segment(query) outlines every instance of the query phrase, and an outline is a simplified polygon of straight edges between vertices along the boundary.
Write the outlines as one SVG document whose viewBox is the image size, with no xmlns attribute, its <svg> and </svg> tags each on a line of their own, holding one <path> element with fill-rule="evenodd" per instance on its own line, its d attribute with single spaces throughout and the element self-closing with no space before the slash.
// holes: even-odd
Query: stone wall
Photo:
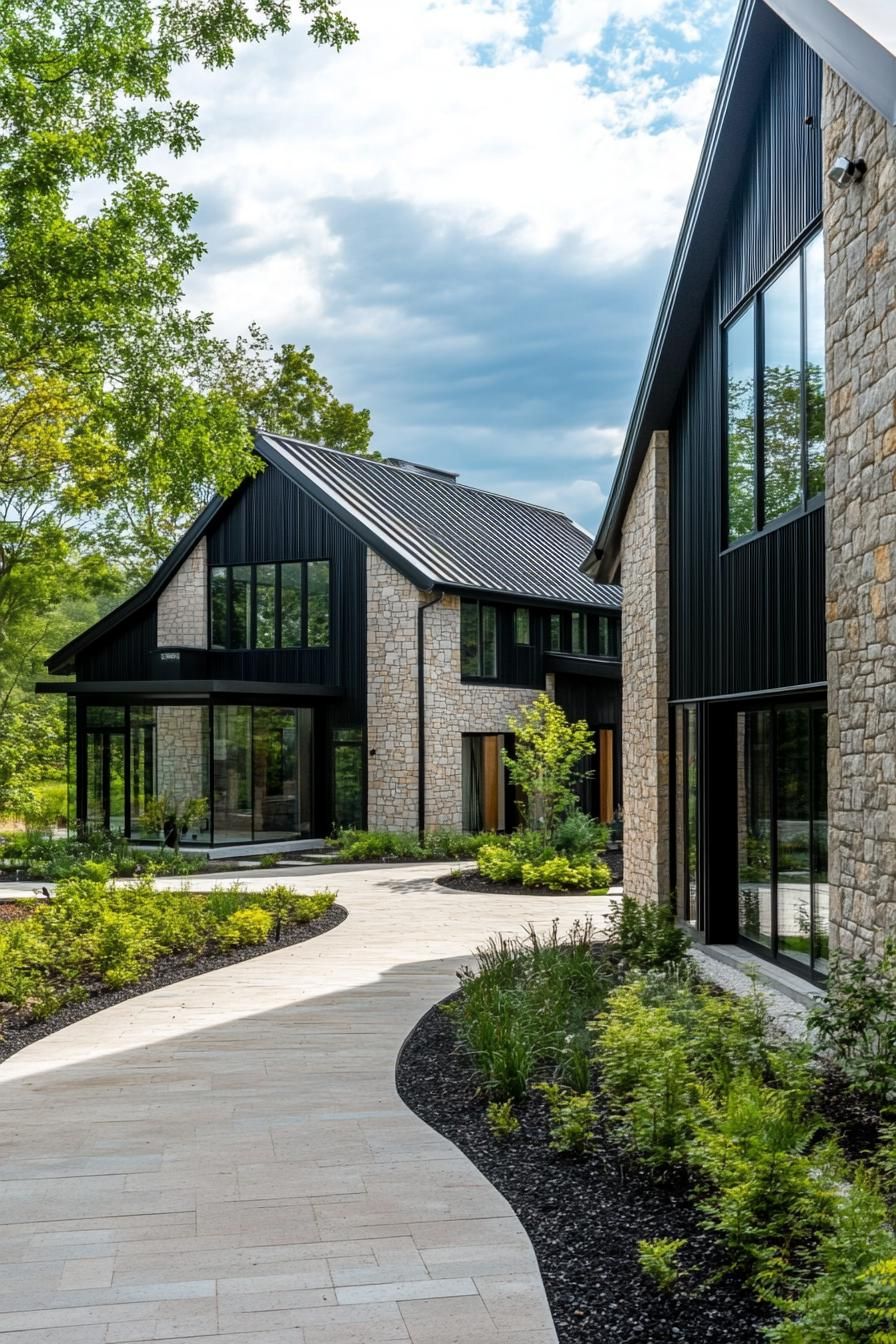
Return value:
<svg viewBox="0 0 896 1344">
<path fill-rule="evenodd" d="M 208 765 L 208 708 L 200 705 L 158 705 L 156 711 L 156 793 L 167 793 L 181 799 L 209 796 Z"/>
<path fill-rule="evenodd" d="M 207 597 L 208 586 L 206 542 L 204 536 L 187 557 L 159 596 L 157 603 L 157 645 L 161 648 L 172 646 L 206 648 L 208 644 Z"/>
<path fill-rule="evenodd" d="M 368 548 L 366 566 L 367 614 L 367 648 L 368 828 L 410 833 L 418 827 L 417 612 L 421 596 L 415 586 L 396 572 L 373 551 Z"/>
<path fill-rule="evenodd" d="M 463 816 L 462 797 L 462 733 L 503 733 L 507 731 L 507 717 L 535 699 L 540 692 L 524 688 L 463 683 L 461 677 L 460 597 L 446 594 L 441 601 L 427 610 L 424 617 L 426 758 L 426 828 L 461 829 Z"/>
<path fill-rule="evenodd" d="M 625 833 L 625 892 L 644 903 L 666 900 L 672 887 L 669 863 L 669 612 L 668 433 L 654 432 L 625 517 L 622 534 L 621 561 L 623 597 L 622 636 L 622 781 Z"/>
<path fill-rule="evenodd" d="M 827 594 L 829 741 L 829 848 L 832 944 L 853 955 L 880 951 L 885 936 L 896 928 L 896 459 L 896 130 L 827 67 L 823 95 L 824 165 L 829 166 L 837 156 L 866 159 L 867 172 L 863 181 L 841 190 L 826 180 L 824 210 L 826 277 L 828 427 L 826 510 L 828 557 Z"/>
<path fill-rule="evenodd" d="M 367 555 L 368 677 L 368 828 L 405 832 L 416 831 L 418 823 L 417 612 L 433 595 L 420 591 L 369 549 Z M 424 613 L 424 648 L 427 828 L 443 827 L 458 830 L 462 827 L 462 734 L 466 732 L 505 732 L 507 716 L 539 693 L 525 689 L 461 683 L 460 598 L 448 594 Z"/>
</svg>

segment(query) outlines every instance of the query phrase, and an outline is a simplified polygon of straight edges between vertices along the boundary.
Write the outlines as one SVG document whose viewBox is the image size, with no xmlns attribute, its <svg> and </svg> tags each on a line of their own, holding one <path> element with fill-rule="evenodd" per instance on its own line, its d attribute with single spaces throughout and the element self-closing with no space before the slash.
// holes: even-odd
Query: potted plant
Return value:
<svg viewBox="0 0 896 1344">
<path fill-rule="evenodd" d="M 186 798 L 180 799 L 170 794 L 165 793 L 147 799 L 144 811 L 139 823 L 149 831 L 163 832 L 163 846 L 179 851 L 181 836 L 195 823 L 202 819 L 208 813 L 208 800 L 203 797 Z"/>
</svg>

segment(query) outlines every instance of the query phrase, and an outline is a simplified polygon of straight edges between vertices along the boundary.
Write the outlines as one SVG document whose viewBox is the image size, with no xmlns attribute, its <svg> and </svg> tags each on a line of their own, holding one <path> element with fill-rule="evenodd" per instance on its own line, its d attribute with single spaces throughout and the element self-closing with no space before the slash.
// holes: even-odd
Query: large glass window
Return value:
<svg viewBox="0 0 896 1344">
<path fill-rule="evenodd" d="M 740 937 L 822 974 L 827 970 L 828 946 L 826 712 L 821 706 L 789 706 L 739 713 L 737 723 L 738 753 L 738 885 Z"/>
<path fill-rule="evenodd" d="M 728 459 L 728 518 L 729 538 L 733 540 L 751 533 L 756 527 L 755 504 L 755 378 L 754 374 L 755 342 L 754 306 L 752 305 L 726 331 L 726 391 Z"/>
<path fill-rule="evenodd" d="M 817 233 L 767 286 L 760 290 L 743 313 L 724 330 L 725 368 L 728 540 L 733 542 L 802 507 L 824 492 L 825 412 L 823 257 L 822 235 Z"/>
<path fill-rule="evenodd" d="M 803 499 L 802 470 L 801 400 L 801 260 L 798 255 L 763 294 L 763 408 L 764 514 L 766 521 L 771 521 L 796 508 Z"/>
<path fill-rule="evenodd" d="M 461 605 L 461 672 L 464 677 L 493 679 L 497 677 L 497 615 L 495 606 L 471 601 L 463 601 Z"/>
<path fill-rule="evenodd" d="M 359 828 L 363 823 L 363 731 L 359 728 L 342 728 L 333 730 L 333 820 L 335 828 L 348 827 Z"/>
<path fill-rule="evenodd" d="M 250 706 L 220 705 L 214 708 L 213 756 L 214 760 L 214 837 L 216 843 L 240 843 L 251 842 L 253 835 L 252 784 L 252 711 Z"/>
<path fill-rule="evenodd" d="M 698 877 L 698 744 L 697 711 L 696 706 L 676 706 L 674 725 L 674 787 L 675 801 L 676 905 L 678 916 L 699 928 L 703 926 L 700 911 Z"/>
<path fill-rule="evenodd" d="M 256 621 L 255 648 L 276 648 L 277 638 L 277 602 L 276 598 L 277 578 L 277 566 L 272 564 L 256 565 Z"/>
<path fill-rule="evenodd" d="M 210 576 L 211 645 L 217 649 L 327 647 L 330 642 L 330 569 L 328 560 L 213 567 Z"/>
<path fill-rule="evenodd" d="M 330 596 L 329 563 L 325 561 L 308 562 L 306 569 L 307 579 L 307 644 L 311 647 L 327 647 L 330 641 Z"/>
</svg>

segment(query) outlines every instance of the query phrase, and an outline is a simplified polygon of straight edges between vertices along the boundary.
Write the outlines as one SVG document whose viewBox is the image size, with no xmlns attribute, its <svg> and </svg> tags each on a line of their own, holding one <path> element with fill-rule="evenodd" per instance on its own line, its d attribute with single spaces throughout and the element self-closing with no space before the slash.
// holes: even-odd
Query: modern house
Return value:
<svg viewBox="0 0 896 1344">
<path fill-rule="evenodd" d="M 739 943 L 811 978 L 824 977 L 831 947 L 859 955 L 880 950 L 886 934 L 896 932 L 896 50 L 896 6 L 849 0 L 744 0 L 739 9 L 708 131 L 608 506 L 584 569 L 600 583 L 623 582 L 623 783 L 626 826 L 626 891 L 647 902 L 674 895 L 679 913 L 706 942 Z"/>
<path fill-rule="evenodd" d="M 69 696 L 71 818 L 76 825 L 147 839 L 140 822 L 150 795 L 208 799 L 208 811 L 183 839 L 204 847 L 261 845 L 274 849 L 318 842 L 336 826 L 353 825 L 407 832 L 433 828 L 510 830 L 518 820 L 500 751 L 508 746 L 507 717 L 544 690 L 594 728 L 598 752 L 581 801 L 599 818 L 612 818 L 620 791 L 619 589 L 595 585 L 580 572 L 591 538 L 564 515 L 461 484 L 454 475 L 402 461 L 361 458 L 259 431 L 254 445 L 266 468 L 227 497 L 213 500 L 143 589 L 48 660 L 49 671 L 75 678 L 38 687 Z"/>
</svg>

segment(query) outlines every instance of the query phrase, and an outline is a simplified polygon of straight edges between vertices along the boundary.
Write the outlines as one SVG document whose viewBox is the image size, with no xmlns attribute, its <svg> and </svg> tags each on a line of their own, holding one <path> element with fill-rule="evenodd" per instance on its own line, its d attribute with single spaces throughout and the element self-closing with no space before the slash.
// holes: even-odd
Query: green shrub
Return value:
<svg viewBox="0 0 896 1344">
<path fill-rule="evenodd" d="M 887 941 L 880 961 L 836 956 L 831 963 L 826 996 L 816 1001 L 809 1015 L 808 1027 L 816 1036 L 822 1051 L 853 1089 L 887 1111 L 896 1109 L 896 938 Z"/>
<path fill-rule="evenodd" d="M 524 938 L 495 937 L 478 951 L 479 969 L 462 973 L 460 995 L 450 1009 L 459 1039 L 466 1046 L 483 1081 L 484 1090 L 497 1099 L 522 1099 L 536 1078 L 554 1075 L 559 1081 L 582 1085 L 581 1050 L 570 1050 L 570 1040 L 584 1037 L 588 1021 L 604 1001 L 609 985 L 606 968 L 593 951 L 594 934 L 590 921 L 576 922 L 562 941 L 555 920 L 550 933 L 541 937 L 531 928 Z"/>
<path fill-rule="evenodd" d="M 323 915 L 335 902 L 337 893 L 327 889 L 309 894 L 297 892 L 285 884 L 275 884 L 253 893 L 250 903 L 270 912 L 275 919 L 279 919 L 285 924 L 299 923 L 304 924 Z"/>
<path fill-rule="evenodd" d="M 597 1117 L 593 1095 L 590 1091 L 575 1093 L 557 1083 L 536 1083 L 536 1089 L 543 1094 L 549 1111 L 550 1148 L 558 1153 L 583 1154 L 593 1146 Z"/>
<path fill-rule="evenodd" d="M 611 902 L 606 928 L 607 943 L 628 969 L 642 972 L 666 965 L 682 962 L 690 945 L 687 934 L 676 926 L 673 910 L 670 905 L 642 904 L 630 897 L 624 895 L 621 900 Z"/>
<path fill-rule="evenodd" d="M 276 867 L 280 863 L 281 855 L 274 853 L 261 855 L 259 858 L 259 866 L 263 869 L 271 869 Z"/>
<path fill-rule="evenodd" d="M 225 887 L 216 885 L 205 897 L 206 907 L 215 921 L 222 922 L 239 910 L 259 904 L 258 898 L 254 893 L 250 893 L 237 882 Z"/>
<path fill-rule="evenodd" d="M 575 808 L 565 816 L 554 831 L 553 844 L 557 852 L 573 860 L 593 861 L 606 850 L 609 838 L 609 827 Z"/>
<path fill-rule="evenodd" d="M 472 834 L 441 829 L 425 832 L 423 847 L 426 857 L 432 859 L 450 860 L 475 858 L 483 846 L 494 842 L 495 837 L 494 833 L 487 832 Z"/>
<path fill-rule="evenodd" d="M 427 856 L 417 834 L 394 833 L 385 831 L 364 831 L 344 829 L 338 832 L 335 838 L 340 860 L 346 862 L 379 861 L 388 859 L 403 860 L 422 859 Z"/>
<path fill-rule="evenodd" d="M 513 1136 L 519 1131 L 520 1125 L 519 1121 L 513 1113 L 513 1103 L 509 1100 L 501 1102 L 493 1101 L 486 1108 L 486 1123 L 493 1136 L 500 1139 L 508 1139 Z"/>
<path fill-rule="evenodd" d="M 641 1270 L 644 1275 L 652 1280 L 661 1291 L 670 1291 L 678 1281 L 679 1273 L 677 1261 L 680 1252 L 686 1244 L 686 1239 L 659 1238 L 652 1240 L 638 1240 L 638 1257 Z"/>
<path fill-rule="evenodd" d="M 251 905 L 235 911 L 219 924 L 216 936 L 222 947 L 229 948 L 261 944 L 269 938 L 275 917 L 267 910 L 255 905 Z"/>
<path fill-rule="evenodd" d="M 783 1300 L 780 1304 L 786 1313 L 786 1319 L 764 1331 L 771 1344 L 886 1344 L 896 1341 L 896 1238 L 888 1224 L 886 1207 L 861 1174 L 854 1184 L 831 1198 L 830 1228 L 819 1241 L 816 1256 L 819 1272 L 802 1290 L 795 1300 Z"/>
<path fill-rule="evenodd" d="M 532 887 L 546 887 L 554 892 L 567 889 L 598 890 L 606 891 L 611 879 L 610 869 L 604 864 L 574 863 L 561 854 L 537 864 L 522 863 L 522 880 L 524 885 Z"/>
<path fill-rule="evenodd" d="M 144 975 L 158 954 L 158 948 L 149 930 L 137 914 L 130 914 L 111 908 L 99 910 L 90 933 L 83 936 L 86 959 L 92 970 L 109 989 L 116 989 L 137 981 Z"/>
<path fill-rule="evenodd" d="M 497 844 L 490 844 L 482 847 L 479 851 L 477 861 L 479 873 L 489 881 L 500 882 L 521 882 L 523 862 L 510 848 Z"/>
<path fill-rule="evenodd" d="M 724 1096 L 718 1099 L 704 1093 L 700 1101 L 701 1117 L 691 1149 L 691 1161 L 711 1190 L 701 1205 L 709 1226 L 722 1236 L 733 1253 L 735 1260 L 765 1292 L 780 1288 L 813 1241 L 829 1225 L 832 1199 L 831 1181 L 824 1173 L 824 1156 L 812 1151 L 818 1131 L 818 1120 L 806 1113 L 804 1088 L 784 1089 L 768 1085 L 747 1074 L 736 1078 Z"/>
<path fill-rule="evenodd" d="M 611 1117 L 624 1143 L 647 1165 L 659 1171 L 686 1163 L 696 1126 L 699 1079 L 688 1056 L 687 1033 L 667 1005 L 647 1002 L 644 982 L 635 982 L 617 988 L 608 997 L 606 1009 L 594 1023 L 598 1059 L 601 1067 L 601 1088 Z"/>
<path fill-rule="evenodd" d="M 205 859 L 201 855 L 185 853 L 181 850 L 163 849 L 154 853 L 151 858 L 146 861 L 146 871 L 155 876 L 185 876 L 193 874 L 201 870 L 205 865 Z"/>
</svg>

